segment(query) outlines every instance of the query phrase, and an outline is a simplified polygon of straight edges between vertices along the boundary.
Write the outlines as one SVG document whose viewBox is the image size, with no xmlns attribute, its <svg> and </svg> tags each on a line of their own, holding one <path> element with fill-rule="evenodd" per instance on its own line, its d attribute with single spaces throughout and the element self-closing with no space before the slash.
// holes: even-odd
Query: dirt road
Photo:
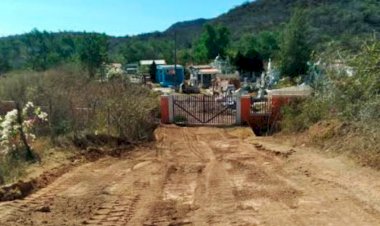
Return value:
<svg viewBox="0 0 380 226">
<path fill-rule="evenodd" d="M 345 225 L 380 225 L 380 174 L 372 170 L 358 167 L 343 159 L 337 158 L 329 158 L 312 151 L 275 144 L 271 139 L 255 138 L 246 131 L 229 129 L 162 127 L 156 131 L 157 143 L 155 148 L 138 150 L 121 159 L 107 158 L 81 166 L 67 173 L 46 188 L 39 191 L 24 200 L 0 204 L 0 225 L 134 225 Z"/>
</svg>

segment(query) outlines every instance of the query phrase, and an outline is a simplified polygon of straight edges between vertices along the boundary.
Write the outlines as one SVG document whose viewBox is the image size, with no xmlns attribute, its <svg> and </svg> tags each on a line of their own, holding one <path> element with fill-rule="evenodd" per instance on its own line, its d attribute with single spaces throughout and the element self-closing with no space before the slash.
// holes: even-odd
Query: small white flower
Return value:
<svg viewBox="0 0 380 226">
<path fill-rule="evenodd" d="M 29 139 L 33 141 L 37 138 L 36 137 L 34 134 L 29 133 L 28 136 Z"/>
<path fill-rule="evenodd" d="M 44 112 L 40 112 L 37 116 L 40 120 L 45 121 L 47 121 L 47 118 L 48 114 Z"/>
<path fill-rule="evenodd" d="M 0 149 L 0 154 L 6 155 L 9 151 L 9 148 L 8 147 L 4 147 L 4 149 Z"/>
</svg>

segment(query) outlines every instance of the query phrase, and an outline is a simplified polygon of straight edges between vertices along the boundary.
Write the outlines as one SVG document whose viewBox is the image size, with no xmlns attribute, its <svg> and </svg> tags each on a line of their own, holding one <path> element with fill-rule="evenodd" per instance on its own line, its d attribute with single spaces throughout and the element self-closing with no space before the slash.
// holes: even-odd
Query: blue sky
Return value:
<svg viewBox="0 0 380 226">
<path fill-rule="evenodd" d="M 0 36 L 19 34 L 31 31 L 34 27 L 40 30 L 55 31 L 90 31 L 103 32 L 108 34 L 117 36 L 132 35 L 154 31 L 163 31 L 175 22 L 200 18 L 212 18 L 226 12 L 230 9 L 247 1 L 245 0 L 0 0 Z"/>
</svg>

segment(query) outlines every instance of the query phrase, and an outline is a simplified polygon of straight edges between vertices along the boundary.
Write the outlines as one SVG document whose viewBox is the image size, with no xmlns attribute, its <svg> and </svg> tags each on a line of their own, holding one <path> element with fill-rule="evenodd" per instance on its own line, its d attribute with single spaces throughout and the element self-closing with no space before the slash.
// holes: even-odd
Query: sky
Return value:
<svg viewBox="0 0 380 226">
<path fill-rule="evenodd" d="M 161 31 L 165 30 L 173 24 L 177 22 L 201 18 L 212 18 L 226 12 L 230 9 L 248 1 L 246 0 L 0 0 L 0 36 L 5 36 L 25 33 L 30 31 L 35 28 L 39 30 L 43 30 L 55 32 L 60 31 L 76 31 L 99 32 L 115 36 L 133 35 L 155 31 Z"/>
</svg>

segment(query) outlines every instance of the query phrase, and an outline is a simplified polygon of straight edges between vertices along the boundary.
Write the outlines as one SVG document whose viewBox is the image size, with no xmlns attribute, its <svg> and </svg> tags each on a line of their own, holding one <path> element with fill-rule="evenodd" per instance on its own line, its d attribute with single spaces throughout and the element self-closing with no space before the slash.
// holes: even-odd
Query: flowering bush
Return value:
<svg viewBox="0 0 380 226">
<path fill-rule="evenodd" d="M 34 141 L 36 137 L 33 133 L 33 128 L 39 123 L 47 121 L 47 113 L 43 112 L 39 107 L 35 107 L 32 102 L 28 102 L 22 110 L 21 114 L 15 109 L 7 113 L 4 118 L 0 118 L 0 140 L 1 152 L 6 153 L 17 150 L 24 146 L 28 146 L 28 144 Z"/>
</svg>

